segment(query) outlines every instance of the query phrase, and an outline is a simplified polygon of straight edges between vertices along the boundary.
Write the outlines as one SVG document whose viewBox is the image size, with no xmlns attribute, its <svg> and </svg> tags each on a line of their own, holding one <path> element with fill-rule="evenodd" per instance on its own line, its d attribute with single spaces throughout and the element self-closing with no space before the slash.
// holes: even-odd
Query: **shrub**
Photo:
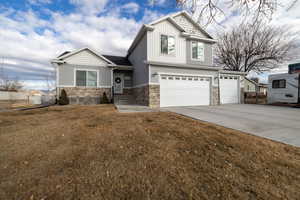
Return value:
<svg viewBox="0 0 300 200">
<path fill-rule="evenodd" d="M 101 102 L 102 104 L 106 104 L 110 103 L 108 98 L 106 94 L 106 92 L 104 92 L 102 97 Z"/>
<path fill-rule="evenodd" d="M 58 101 L 59 105 L 68 105 L 69 103 L 69 99 L 65 90 L 63 89 L 62 88 L 61 94 L 59 98 L 59 103 Z"/>
</svg>

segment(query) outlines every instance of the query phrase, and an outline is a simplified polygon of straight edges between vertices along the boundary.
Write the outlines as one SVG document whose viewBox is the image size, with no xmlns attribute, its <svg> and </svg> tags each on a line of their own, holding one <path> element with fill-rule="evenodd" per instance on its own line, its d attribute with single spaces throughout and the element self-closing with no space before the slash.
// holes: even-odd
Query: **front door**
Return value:
<svg viewBox="0 0 300 200">
<path fill-rule="evenodd" d="M 114 79 L 114 93 L 117 94 L 122 94 L 123 92 L 123 87 L 124 83 L 122 82 L 124 82 L 123 75 L 121 74 L 115 74 Z"/>
</svg>

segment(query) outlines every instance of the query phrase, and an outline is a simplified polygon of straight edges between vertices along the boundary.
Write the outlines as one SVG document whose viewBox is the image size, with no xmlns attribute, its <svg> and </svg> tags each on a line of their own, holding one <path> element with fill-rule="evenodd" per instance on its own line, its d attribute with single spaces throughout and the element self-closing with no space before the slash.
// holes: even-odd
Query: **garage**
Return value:
<svg viewBox="0 0 300 200">
<path fill-rule="evenodd" d="M 230 104 L 239 103 L 239 78 L 236 76 L 225 75 L 221 75 L 220 78 L 220 100 L 221 104 Z"/>
<path fill-rule="evenodd" d="M 160 107 L 179 106 L 183 106 L 206 105 L 210 105 L 210 83 L 211 79 L 209 77 L 193 76 L 166 75 L 160 75 Z"/>
</svg>

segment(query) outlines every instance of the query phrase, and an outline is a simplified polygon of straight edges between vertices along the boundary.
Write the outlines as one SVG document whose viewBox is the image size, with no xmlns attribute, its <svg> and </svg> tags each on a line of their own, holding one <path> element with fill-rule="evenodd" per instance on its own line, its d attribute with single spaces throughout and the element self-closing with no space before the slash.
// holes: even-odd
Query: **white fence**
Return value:
<svg viewBox="0 0 300 200">
<path fill-rule="evenodd" d="M 29 96 L 27 93 L 21 92 L 14 92 L 0 91 L 0 100 L 28 100 Z"/>
<path fill-rule="evenodd" d="M 0 101 L 25 101 L 29 104 L 54 104 L 55 102 L 55 96 L 51 95 L 32 95 L 28 93 L 24 92 L 14 92 L 0 91 Z"/>
</svg>

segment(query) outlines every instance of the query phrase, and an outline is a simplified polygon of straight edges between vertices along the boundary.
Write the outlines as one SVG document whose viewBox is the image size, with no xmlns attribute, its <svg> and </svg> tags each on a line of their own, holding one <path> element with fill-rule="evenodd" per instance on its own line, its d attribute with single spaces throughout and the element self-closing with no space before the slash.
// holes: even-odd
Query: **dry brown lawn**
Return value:
<svg viewBox="0 0 300 200">
<path fill-rule="evenodd" d="M 167 112 L 120 114 L 110 105 L 102 106 L 74 106 L 54 107 L 28 111 L 24 111 L 0 113 L 0 199 L 6 200 L 13 199 L 33 200 L 38 199 L 178 199 L 272 199 L 300 199 L 300 148 L 294 147 L 253 136 L 205 122 L 197 121 Z"/>
</svg>

